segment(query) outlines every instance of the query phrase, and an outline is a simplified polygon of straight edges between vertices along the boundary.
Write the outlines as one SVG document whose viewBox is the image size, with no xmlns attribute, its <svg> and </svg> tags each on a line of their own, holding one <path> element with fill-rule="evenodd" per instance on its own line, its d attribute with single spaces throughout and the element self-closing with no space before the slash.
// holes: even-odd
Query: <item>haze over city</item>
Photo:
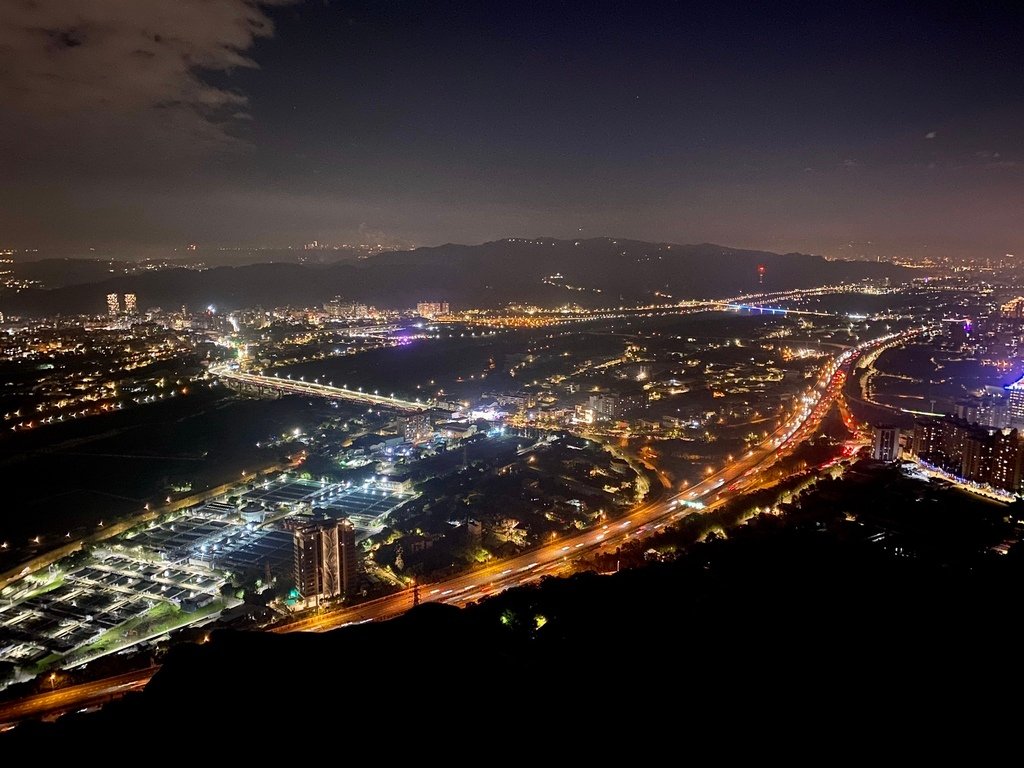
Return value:
<svg viewBox="0 0 1024 768">
<path fill-rule="evenodd" d="M 288 246 L 310 241 L 430 245 L 518 237 L 610 236 L 859 257 L 996 256 L 1017 250 L 1024 155 L 1021 11 L 1017 4 L 820 4 L 563 3 L 179 2 L 170 13 L 162 0 L 93 2 L 69 8 L 62 0 L 5 3 L 0 12 L 0 45 L 13 63 L 0 78 L 0 134 L 6 180 L 0 213 L 0 247 L 111 249 L 131 259 L 195 242 L 220 246 Z"/>
<path fill-rule="evenodd" d="M 764 728 L 787 758 L 811 747 L 819 761 L 852 743 L 913 755 L 962 733 L 990 754 L 1017 682 L 1017 607 L 1024 578 L 1024 272 L 1019 259 L 1024 131 L 1022 8 L 1000 3 L 420 3 L 403 0 L 6 0 L 0 3 L 0 729 L 0 754 L 93 760 L 94 756 L 262 764 L 285 748 L 295 760 L 435 762 L 445 746 L 475 761 L 548 761 L 569 744 L 644 761 L 735 739 L 773 757 L 751 733 Z"/>
</svg>

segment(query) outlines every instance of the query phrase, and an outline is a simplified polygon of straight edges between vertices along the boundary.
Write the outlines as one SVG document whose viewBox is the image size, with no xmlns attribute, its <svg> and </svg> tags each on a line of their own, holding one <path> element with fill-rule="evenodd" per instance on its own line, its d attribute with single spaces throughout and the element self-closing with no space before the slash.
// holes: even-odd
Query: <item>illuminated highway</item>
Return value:
<svg viewBox="0 0 1024 768">
<path fill-rule="evenodd" d="M 941 417 L 945 414 L 934 412 L 897 406 L 877 400 L 874 396 L 872 379 L 881 373 L 875 364 L 880 355 L 887 350 L 903 346 L 909 340 L 901 337 L 888 342 L 873 349 L 865 358 L 863 362 L 867 366 L 867 370 L 859 385 L 860 397 L 853 396 L 854 400 L 882 409 L 919 416 Z M 903 379 L 913 381 L 909 376 Z M 894 377 L 891 373 L 887 376 Z"/>
<path fill-rule="evenodd" d="M 611 307 L 584 309 L 541 311 L 518 315 L 495 316 L 474 310 L 450 315 L 435 321 L 441 323 L 467 323 L 508 327 L 541 327 L 545 325 L 620 319 L 625 317 L 679 315 L 716 311 L 742 312 L 771 315 L 799 315 L 843 318 L 855 321 L 870 319 L 870 315 L 842 313 L 778 306 L 782 302 L 790 302 L 835 293 L 878 293 L 865 287 L 839 285 L 814 288 L 758 293 L 722 299 L 689 299 L 672 303 L 653 304 L 633 307 Z"/>
<path fill-rule="evenodd" d="M 651 533 L 699 509 L 713 509 L 738 494 L 748 492 L 768 483 L 763 474 L 773 463 L 812 435 L 841 393 L 850 365 L 858 355 L 880 344 L 923 332 L 921 328 L 869 341 L 845 351 L 824 366 L 814 386 L 801 399 L 798 410 L 754 449 L 685 490 L 657 502 L 642 504 L 623 517 L 582 533 L 560 537 L 538 548 L 509 559 L 497 561 L 452 578 L 418 587 L 420 602 L 439 602 L 462 606 L 513 587 L 539 580 L 545 576 L 571 573 L 579 556 L 614 549 L 626 540 Z M 51 716 L 92 706 L 144 685 L 156 668 L 57 690 L 0 705 L 0 729 L 25 718 Z M 272 632 L 325 631 L 349 625 L 394 618 L 414 606 L 413 589 L 349 607 L 333 609 L 273 628 Z"/>
<path fill-rule="evenodd" d="M 550 543 L 513 558 L 491 563 L 445 581 L 419 586 L 420 602 L 441 602 L 461 606 L 512 587 L 535 581 L 545 576 L 570 572 L 581 555 L 615 548 L 628 539 L 650 533 L 698 509 L 709 509 L 720 505 L 736 494 L 751 491 L 760 486 L 763 473 L 780 457 L 810 437 L 841 393 L 851 363 L 862 351 L 895 338 L 893 334 L 845 351 L 824 367 L 815 385 L 802 400 L 800 409 L 753 450 L 681 492 L 654 503 L 642 504 L 624 517 L 585 532 L 556 539 Z M 275 632 L 324 631 L 343 626 L 388 618 L 401 614 L 413 605 L 412 589 L 349 608 L 330 611 L 275 628 Z M 917 328 L 907 334 L 920 333 Z"/>
<path fill-rule="evenodd" d="M 268 390 L 281 393 L 302 394 L 338 400 L 344 400 L 406 412 L 421 412 L 429 409 L 432 404 L 428 401 L 410 401 L 397 398 L 393 395 L 387 396 L 374 392 L 364 392 L 361 388 L 349 389 L 345 386 L 337 387 L 331 383 L 323 384 L 316 380 L 309 382 L 302 379 L 283 378 L 244 372 L 232 365 L 221 364 L 209 367 L 210 373 L 223 380 L 233 382 L 255 390 Z"/>
<path fill-rule="evenodd" d="M 119 675 L 81 684 L 58 688 L 9 702 L 0 702 L 0 732 L 7 730 L 21 720 L 51 716 L 101 705 L 132 691 L 141 690 L 151 678 L 157 668 L 151 667 Z"/>
<path fill-rule="evenodd" d="M 786 315 L 803 315 L 823 317 L 848 317 L 852 319 L 866 319 L 866 316 L 843 315 L 838 313 L 766 305 L 770 302 L 783 302 L 844 290 L 843 286 L 824 287 L 747 295 L 718 300 L 686 300 L 679 303 L 628 308 L 607 308 L 581 311 L 569 314 L 554 313 L 550 316 L 562 322 L 608 319 L 634 314 L 685 314 L 715 311 L 747 312 L 753 314 Z M 431 401 L 407 400 L 390 395 L 383 395 L 378 392 L 364 392 L 361 387 L 350 389 L 345 384 L 338 388 L 333 382 L 321 383 L 318 378 L 308 382 L 301 378 L 271 376 L 244 371 L 235 363 L 221 363 L 210 366 L 209 373 L 223 380 L 258 392 L 271 391 L 284 394 L 300 394 L 354 402 L 406 412 L 424 412 L 434 405 Z M 486 323 L 486 317 L 465 317 L 451 316 L 452 321 Z M 394 327 L 386 327 L 374 331 L 389 331 Z"/>
</svg>

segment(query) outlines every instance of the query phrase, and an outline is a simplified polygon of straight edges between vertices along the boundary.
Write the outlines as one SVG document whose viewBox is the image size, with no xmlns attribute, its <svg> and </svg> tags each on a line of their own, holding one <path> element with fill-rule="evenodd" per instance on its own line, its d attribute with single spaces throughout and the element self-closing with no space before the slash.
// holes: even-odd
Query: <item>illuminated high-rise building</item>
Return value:
<svg viewBox="0 0 1024 768">
<path fill-rule="evenodd" d="M 109 293 L 106 297 L 108 315 L 111 317 L 117 317 L 120 313 L 120 301 L 118 293 Z"/>
<path fill-rule="evenodd" d="M 1018 431 L 1014 430 L 1003 430 L 996 433 L 991 466 L 991 478 L 990 483 L 995 487 L 1014 492 L 1021 490 L 1022 468 L 1022 461 L 1024 461 L 1024 453 Z"/>
<path fill-rule="evenodd" d="M 941 420 L 933 419 L 925 419 L 915 423 L 912 442 L 912 453 L 919 458 L 927 459 L 933 463 L 938 463 L 935 459 L 935 454 L 942 450 L 944 424 Z"/>
<path fill-rule="evenodd" d="M 433 319 L 439 316 L 447 315 L 449 312 L 449 304 L 446 302 L 419 302 L 417 305 L 417 314 L 427 319 Z"/>
<path fill-rule="evenodd" d="M 369 308 L 364 304 L 349 300 L 340 297 L 336 297 L 323 305 L 325 312 L 329 318 L 336 319 L 348 319 L 363 318 L 369 315 Z"/>
<path fill-rule="evenodd" d="M 1018 430 L 1002 430 L 969 423 L 952 415 L 941 419 L 927 419 L 916 422 L 914 430 L 914 452 L 918 458 L 969 481 L 988 484 L 1004 490 L 1019 492 L 1021 487 L 1024 450 Z"/>
<path fill-rule="evenodd" d="M 1008 410 L 1008 416 L 1009 426 L 1013 428 L 1020 428 L 1024 427 L 1024 375 L 1021 378 L 1006 387 L 1006 389 L 1009 393 Z"/>
<path fill-rule="evenodd" d="M 338 520 L 324 519 L 311 522 L 293 531 L 294 575 L 296 587 L 303 598 L 344 596 L 353 593 L 357 583 L 359 560 L 354 524 L 346 519 Z"/>
<path fill-rule="evenodd" d="M 621 413 L 619 398 L 615 395 L 609 394 L 589 395 L 588 404 L 596 419 L 601 420 L 616 419 Z"/>
<path fill-rule="evenodd" d="M 1008 426 L 1008 409 L 1007 398 L 1001 398 L 989 396 L 983 397 L 972 397 L 959 400 L 954 404 L 953 415 L 968 422 L 1001 429 Z"/>
<path fill-rule="evenodd" d="M 342 594 L 348 596 L 354 593 L 357 584 L 360 559 L 356 541 L 354 524 L 349 519 L 343 519 L 338 522 L 338 536 L 340 555 L 339 561 Z"/>
<path fill-rule="evenodd" d="M 304 598 L 331 597 L 341 594 L 342 590 L 338 529 L 337 522 L 332 520 L 311 523 L 294 531 L 293 536 L 294 564 L 294 576 L 296 588 Z"/>
<path fill-rule="evenodd" d="M 877 461 L 890 462 L 896 461 L 901 457 L 900 438 L 900 430 L 897 426 L 879 425 L 874 428 L 874 436 L 872 458 Z"/>
<path fill-rule="evenodd" d="M 424 442 L 432 439 L 435 433 L 432 425 L 430 416 L 427 414 L 416 414 L 405 418 L 404 423 L 404 437 L 406 441 L 414 444 Z"/>
<path fill-rule="evenodd" d="M 137 311 L 137 299 L 135 293 L 126 293 L 124 296 L 124 310 L 127 315 L 135 315 Z"/>
</svg>

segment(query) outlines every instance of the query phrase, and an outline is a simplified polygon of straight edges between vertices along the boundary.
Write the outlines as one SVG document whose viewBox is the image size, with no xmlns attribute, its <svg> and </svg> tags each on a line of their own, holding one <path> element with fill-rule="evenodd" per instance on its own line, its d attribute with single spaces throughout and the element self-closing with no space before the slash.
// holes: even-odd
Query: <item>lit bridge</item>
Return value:
<svg viewBox="0 0 1024 768">
<path fill-rule="evenodd" d="M 343 333 L 352 338 L 369 338 L 388 339 L 392 337 L 394 333 L 404 330 L 404 326 L 394 325 L 376 325 L 378 326 L 367 327 L 355 326 L 342 329 Z"/>
<path fill-rule="evenodd" d="M 759 304 L 746 304 L 723 302 L 712 302 L 716 306 L 728 310 L 747 312 L 754 314 L 785 315 L 807 315 L 825 317 L 831 317 L 844 316 L 850 319 L 864 319 L 864 317 L 856 315 L 843 315 L 823 311 L 807 310 L 783 307 L 772 307 Z"/>
<path fill-rule="evenodd" d="M 430 401 L 410 401 L 393 396 L 380 395 L 378 391 L 365 392 L 360 388 L 350 390 L 347 386 L 337 387 L 332 384 L 322 384 L 318 380 L 310 381 L 244 372 L 231 365 L 222 364 L 210 366 L 209 372 L 221 379 L 236 386 L 241 390 L 261 395 L 270 393 L 281 394 L 299 394 L 353 402 L 371 406 L 383 407 L 404 412 L 423 412 L 433 406 Z"/>
</svg>

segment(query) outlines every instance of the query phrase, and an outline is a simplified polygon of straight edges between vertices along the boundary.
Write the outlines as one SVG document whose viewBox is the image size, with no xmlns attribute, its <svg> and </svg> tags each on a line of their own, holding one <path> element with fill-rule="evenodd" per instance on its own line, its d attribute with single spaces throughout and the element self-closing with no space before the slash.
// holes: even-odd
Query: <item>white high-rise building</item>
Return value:
<svg viewBox="0 0 1024 768">
<path fill-rule="evenodd" d="M 1008 426 L 1012 428 L 1024 428 L 1024 375 L 1021 378 L 1006 387 L 1006 389 L 1009 393 L 1008 410 Z"/>
<path fill-rule="evenodd" d="M 126 293 L 124 296 L 124 310 L 126 314 L 135 315 L 137 311 L 137 299 L 135 293 Z"/>
<path fill-rule="evenodd" d="M 115 293 L 109 293 L 106 297 L 108 315 L 111 317 L 117 317 L 120 313 L 120 304 L 119 295 Z"/>
<path fill-rule="evenodd" d="M 890 462 L 896 461 L 901 457 L 900 436 L 900 430 L 897 426 L 883 425 L 874 427 L 874 438 L 872 454 L 872 458 L 877 461 Z"/>
</svg>

